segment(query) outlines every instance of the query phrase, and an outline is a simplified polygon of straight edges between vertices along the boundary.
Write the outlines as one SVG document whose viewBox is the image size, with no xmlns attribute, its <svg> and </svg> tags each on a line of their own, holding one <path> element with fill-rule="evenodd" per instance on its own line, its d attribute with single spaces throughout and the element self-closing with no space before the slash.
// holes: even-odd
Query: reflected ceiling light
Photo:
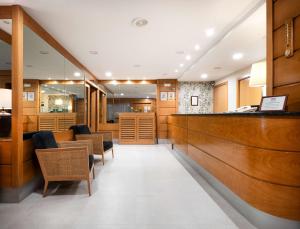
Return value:
<svg viewBox="0 0 300 229">
<path fill-rule="evenodd" d="M 210 36 L 214 35 L 214 31 L 215 33 L 214 28 L 210 28 L 206 30 L 205 33 L 207 37 L 212 37 Z"/>
<path fill-rule="evenodd" d="M 119 83 L 115 80 L 113 80 L 112 83 L 113 85 L 117 85 Z"/>
<path fill-rule="evenodd" d="M 122 96 L 124 96 L 124 93 L 119 94 Z"/>
<path fill-rule="evenodd" d="M 149 99 L 149 96 L 145 97 L 148 99 Z"/>
<path fill-rule="evenodd" d="M 63 104 L 63 100 L 61 99 L 56 99 L 55 101 L 55 105 L 59 106 Z"/>
<path fill-rule="evenodd" d="M 239 60 L 243 58 L 243 54 L 241 53 L 235 53 L 232 55 L 232 59 L 235 60 Z"/>
<path fill-rule="evenodd" d="M 182 62 L 179 66 L 182 68 L 183 66 L 184 68 L 184 64 Z"/>
<path fill-rule="evenodd" d="M 45 93 L 45 90 L 41 90 L 41 93 Z"/>
<path fill-rule="evenodd" d="M 208 74 L 204 73 L 202 75 L 201 73 L 201 78 L 204 79 L 206 79 L 208 76 Z"/>
<path fill-rule="evenodd" d="M 81 75 L 81 73 L 79 72 L 75 72 L 72 74 L 76 77 L 80 77 Z"/>
<path fill-rule="evenodd" d="M 194 48 L 196 51 L 200 50 L 200 45 L 198 44 L 196 44 Z"/>
<path fill-rule="evenodd" d="M 176 73 L 178 73 L 178 70 L 176 69 L 173 71 Z"/>
<path fill-rule="evenodd" d="M 112 76 L 112 72 L 108 71 L 106 72 L 105 73 L 106 78 L 107 77 L 111 77 Z"/>
<path fill-rule="evenodd" d="M 188 55 L 184 58 L 189 61 L 190 59 L 191 61 L 191 56 L 189 55 Z"/>
<path fill-rule="evenodd" d="M 98 51 L 92 50 L 88 52 L 90 53 L 88 54 L 97 55 L 98 53 Z"/>
</svg>

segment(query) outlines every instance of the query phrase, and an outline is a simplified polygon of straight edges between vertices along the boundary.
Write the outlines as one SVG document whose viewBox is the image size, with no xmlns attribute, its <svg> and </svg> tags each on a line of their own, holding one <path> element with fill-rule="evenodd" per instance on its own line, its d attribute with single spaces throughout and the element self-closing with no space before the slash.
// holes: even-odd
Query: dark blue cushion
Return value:
<svg viewBox="0 0 300 229">
<path fill-rule="evenodd" d="M 86 125 L 75 125 L 73 126 L 72 126 L 69 128 L 73 130 L 74 135 L 83 134 L 91 134 L 89 127 Z"/>
<path fill-rule="evenodd" d="M 103 141 L 103 145 L 104 151 L 106 151 L 112 148 L 113 147 L 113 143 L 110 141 Z"/>
<path fill-rule="evenodd" d="M 45 149 L 54 148 L 58 148 L 58 146 L 56 142 L 55 138 L 52 132 L 50 131 L 40 131 L 32 136 L 33 142 L 35 149 Z"/>
</svg>

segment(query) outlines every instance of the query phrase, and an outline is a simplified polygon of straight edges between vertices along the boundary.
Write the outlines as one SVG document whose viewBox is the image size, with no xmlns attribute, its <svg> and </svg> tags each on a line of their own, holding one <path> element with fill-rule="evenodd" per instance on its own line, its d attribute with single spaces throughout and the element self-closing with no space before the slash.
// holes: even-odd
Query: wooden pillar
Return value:
<svg viewBox="0 0 300 229">
<path fill-rule="evenodd" d="M 266 82 L 267 96 L 272 96 L 273 94 L 273 0 L 267 0 L 267 36 L 266 34 L 267 40 L 267 54 L 266 58 L 267 66 L 267 77 Z"/>
<path fill-rule="evenodd" d="M 102 93 L 101 99 L 102 101 L 101 106 L 102 104 L 102 110 L 101 108 L 102 112 L 102 119 L 101 121 L 104 125 L 107 121 L 107 95 L 103 94 Z"/>
<path fill-rule="evenodd" d="M 22 184 L 23 176 L 23 108 L 22 104 L 23 100 L 23 12 L 20 6 L 13 6 L 12 9 L 12 96 L 12 143 L 12 183 L 13 187 L 17 187 Z"/>
</svg>

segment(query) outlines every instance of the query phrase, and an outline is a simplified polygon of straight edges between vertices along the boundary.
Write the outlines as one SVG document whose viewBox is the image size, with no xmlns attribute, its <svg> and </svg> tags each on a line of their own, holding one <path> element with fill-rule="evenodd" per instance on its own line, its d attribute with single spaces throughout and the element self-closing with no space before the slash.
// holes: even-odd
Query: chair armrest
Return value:
<svg viewBox="0 0 300 229">
<path fill-rule="evenodd" d="M 58 181 L 83 178 L 89 176 L 89 166 L 88 151 L 87 147 L 74 147 L 70 148 L 60 148 L 44 149 L 40 149 L 36 150 L 36 152 L 38 159 L 44 178 L 49 181 L 54 180 Z"/>
<path fill-rule="evenodd" d="M 76 141 L 62 141 L 58 142 L 59 149 L 60 148 L 68 148 L 72 147 L 70 148 L 79 147 L 87 147 L 88 149 L 88 153 L 91 154 L 93 153 L 93 144 L 92 140 L 80 140 Z"/>
<path fill-rule="evenodd" d="M 80 134 L 75 136 L 76 140 L 92 140 L 93 144 L 93 153 L 96 154 L 102 154 L 104 152 L 103 145 L 103 136 L 102 134 L 98 134 L 94 133 L 95 134 Z"/>
<path fill-rule="evenodd" d="M 97 134 L 102 134 L 103 136 L 103 141 L 113 141 L 113 132 L 111 131 L 98 131 L 94 133 Z"/>
</svg>

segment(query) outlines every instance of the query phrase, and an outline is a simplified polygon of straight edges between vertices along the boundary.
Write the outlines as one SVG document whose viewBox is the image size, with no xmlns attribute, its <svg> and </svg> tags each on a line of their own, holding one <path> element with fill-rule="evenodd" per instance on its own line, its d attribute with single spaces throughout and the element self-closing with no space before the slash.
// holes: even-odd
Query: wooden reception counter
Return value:
<svg viewBox="0 0 300 229">
<path fill-rule="evenodd" d="M 272 215 L 289 219 L 300 221 L 300 113 L 226 113 L 222 114 L 175 114 L 168 117 L 168 137 L 174 147 L 178 150 L 184 153 L 212 175 L 243 200 L 255 208 Z"/>
</svg>

